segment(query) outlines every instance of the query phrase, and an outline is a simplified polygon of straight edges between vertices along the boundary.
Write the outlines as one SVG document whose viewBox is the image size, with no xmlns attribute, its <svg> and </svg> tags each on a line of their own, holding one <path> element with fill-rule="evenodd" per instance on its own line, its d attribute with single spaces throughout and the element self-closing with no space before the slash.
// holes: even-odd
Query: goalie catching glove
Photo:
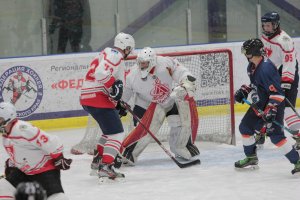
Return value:
<svg viewBox="0 0 300 200">
<path fill-rule="evenodd" d="M 64 158 L 63 154 L 60 155 L 56 158 L 54 160 L 54 164 L 56 168 L 62 170 L 66 170 L 70 169 L 70 166 L 72 162 L 72 159 L 70 159 Z"/>
<path fill-rule="evenodd" d="M 196 88 L 195 81 L 196 83 L 196 78 L 190 75 L 187 75 L 187 77 L 181 81 L 180 85 L 174 88 L 172 94 L 171 92 L 171 97 L 174 99 L 178 99 L 183 100 L 185 97 L 187 93 L 189 97 L 193 97 L 195 96 Z"/>
</svg>

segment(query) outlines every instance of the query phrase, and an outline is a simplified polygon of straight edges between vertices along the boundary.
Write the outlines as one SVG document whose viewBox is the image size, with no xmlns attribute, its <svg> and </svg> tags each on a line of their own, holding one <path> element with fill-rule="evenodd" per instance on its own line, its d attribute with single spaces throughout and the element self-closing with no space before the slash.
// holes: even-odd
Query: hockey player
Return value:
<svg viewBox="0 0 300 200">
<path fill-rule="evenodd" d="M 133 66 L 126 78 L 126 82 L 122 99 L 128 103 L 134 93 L 136 97 L 134 111 L 140 119 L 142 117 L 142 123 L 156 135 L 162 125 L 165 118 L 167 118 L 170 129 L 170 137 L 169 142 L 171 151 L 176 155 L 188 160 L 192 157 L 200 153 L 198 149 L 194 144 L 194 140 L 197 133 L 198 123 L 198 117 L 197 110 L 193 97 L 196 89 L 195 84 L 195 79 L 188 69 L 181 64 L 176 59 L 168 57 L 157 56 L 153 49 L 149 47 L 145 47 L 137 56 L 137 65 Z M 134 164 L 141 153 L 151 141 L 151 137 L 143 127 L 139 124 L 125 139 L 122 144 L 123 150 L 123 156 L 129 164 Z M 172 93 L 172 88 L 174 83 L 180 84 Z"/>
<path fill-rule="evenodd" d="M 263 114 L 259 113 L 256 109 L 249 108 L 245 115 L 242 119 L 239 127 L 242 137 L 244 151 L 246 158 L 235 163 L 235 168 L 245 168 L 257 166 L 258 160 L 256 150 L 256 145 L 254 136 L 255 130 L 260 130 L 267 123 L 267 131 L 272 143 L 276 145 L 279 149 L 294 166 L 291 174 L 300 173 L 300 161 L 298 152 L 293 148 L 289 141 L 285 136 L 283 131 L 280 126 L 279 126 L 272 122 L 275 120 L 279 123 L 283 124 L 284 106 L 284 97 L 279 73 L 273 63 L 268 59 L 264 59 L 263 42 L 259 39 L 249 39 L 243 43 L 242 50 L 249 62 L 247 69 L 251 84 L 249 86 L 243 85 L 235 94 L 235 101 L 242 103 L 244 98 L 247 99 L 249 92 L 256 93 L 254 102 L 263 112 Z"/>
<path fill-rule="evenodd" d="M 287 125 L 291 130 L 300 130 L 300 120 L 291 107 L 291 106 L 295 107 L 298 91 L 299 78 L 298 69 L 298 62 L 296 58 L 296 53 L 293 40 L 287 33 L 280 28 L 280 15 L 276 12 L 269 12 L 261 17 L 262 27 L 262 40 L 267 57 L 272 61 L 277 68 L 280 74 L 281 78 L 281 88 L 283 89 L 286 100 L 285 101 L 285 105 L 284 118 Z M 298 148 L 300 149 L 300 137 L 293 137 L 297 142 Z M 263 143 L 265 137 L 261 137 L 260 143 Z"/>
<path fill-rule="evenodd" d="M 15 200 L 45 200 L 47 199 L 46 192 L 40 184 L 36 182 L 22 182 L 24 183 L 20 183 L 17 187 L 15 195 Z"/>
<path fill-rule="evenodd" d="M 114 43 L 114 48 L 106 48 L 93 60 L 85 78 L 81 92 L 80 102 L 83 107 L 98 123 L 103 133 L 97 146 L 98 153 L 101 158 L 98 173 L 101 182 L 106 180 L 104 179 L 114 179 L 117 177 L 124 177 L 124 175 L 115 171 L 113 166 L 115 158 L 120 150 L 121 144 L 124 138 L 124 130 L 117 109 L 116 110 L 117 103 L 121 98 L 123 91 L 123 82 L 125 74 L 124 63 L 124 59 L 131 53 L 135 46 L 135 41 L 131 35 L 123 33 L 119 33 L 115 38 Z"/>
<path fill-rule="evenodd" d="M 11 103 L 3 102 L 0 105 L 0 128 L 3 135 L 3 145 L 9 156 L 9 160 L 6 163 L 6 177 L 1 179 L 0 180 L 0 200 L 8 199 L 12 199 L 16 190 L 17 185 L 22 182 L 28 182 L 36 181 L 45 189 L 49 200 L 65 200 L 69 199 L 65 195 L 61 184 L 60 175 L 60 170 L 68 170 L 72 161 L 73 160 L 64 158 L 63 153 L 63 146 L 59 139 L 56 136 L 50 135 L 27 122 L 17 119 L 16 109 Z"/>
</svg>

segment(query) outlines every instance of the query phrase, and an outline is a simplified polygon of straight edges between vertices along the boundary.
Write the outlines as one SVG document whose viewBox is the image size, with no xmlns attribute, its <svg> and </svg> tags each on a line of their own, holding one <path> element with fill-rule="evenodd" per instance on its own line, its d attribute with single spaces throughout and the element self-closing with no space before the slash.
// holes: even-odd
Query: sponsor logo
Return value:
<svg viewBox="0 0 300 200">
<path fill-rule="evenodd" d="M 0 77 L 0 102 L 4 101 L 13 103 L 16 107 L 18 111 L 17 112 L 17 116 L 20 118 L 24 118 L 29 116 L 34 113 L 41 103 L 43 96 L 43 85 L 41 79 L 35 71 L 29 67 L 25 66 L 15 66 L 6 70 Z"/>
</svg>

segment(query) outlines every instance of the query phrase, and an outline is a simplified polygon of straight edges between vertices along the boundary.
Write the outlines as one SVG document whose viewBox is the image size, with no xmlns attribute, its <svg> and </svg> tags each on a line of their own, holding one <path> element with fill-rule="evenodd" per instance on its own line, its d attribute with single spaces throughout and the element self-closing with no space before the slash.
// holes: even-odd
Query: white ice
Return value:
<svg viewBox="0 0 300 200">
<path fill-rule="evenodd" d="M 100 185 L 96 177 L 89 176 L 90 166 L 92 157 L 88 155 L 75 156 L 70 154 L 69 151 L 72 145 L 77 143 L 82 137 L 84 133 L 84 129 L 80 129 L 50 132 L 52 134 L 58 135 L 63 141 L 65 146 L 65 156 L 74 159 L 70 170 L 62 172 L 62 181 L 65 192 L 70 200 L 160 200 L 254 200 L 265 200 L 269 199 L 276 200 L 300 200 L 300 177 L 293 176 L 290 172 L 293 167 L 283 155 L 267 140 L 263 150 L 258 151 L 260 169 L 255 171 L 236 171 L 233 166 L 234 162 L 244 157 L 240 135 L 236 127 L 237 142 L 237 146 L 204 142 L 198 142 L 197 145 L 201 152 L 200 159 L 202 164 L 193 167 L 182 169 L 178 168 L 173 162 L 156 143 L 151 144 L 143 153 L 135 167 L 122 167 L 120 171 L 126 174 L 125 182 L 108 183 Z M 0 148 L 0 173 L 4 170 L 3 164 L 7 156 L 2 146 Z M 237 122 L 239 122 L 241 117 L 237 116 Z M 163 144 L 168 148 L 168 143 Z"/>
</svg>

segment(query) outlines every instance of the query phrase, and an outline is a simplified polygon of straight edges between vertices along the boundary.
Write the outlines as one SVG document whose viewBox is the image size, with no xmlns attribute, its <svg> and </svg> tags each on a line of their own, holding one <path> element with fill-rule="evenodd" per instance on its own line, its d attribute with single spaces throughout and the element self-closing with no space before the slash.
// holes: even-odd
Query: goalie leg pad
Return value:
<svg viewBox="0 0 300 200">
<path fill-rule="evenodd" d="M 4 178 L 3 178 L 1 179 L 0 180 L 0 199 L 3 200 L 13 200 L 14 198 L 14 194 L 16 190 L 16 188 L 9 182 Z"/>
<path fill-rule="evenodd" d="M 189 151 L 186 146 L 190 137 L 191 133 L 191 132 L 187 127 L 183 127 L 181 124 L 181 121 L 179 115 L 171 115 L 167 117 L 168 123 L 170 127 L 170 134 L 169 143 L 171 151 L 176 155 L 188 160 L 189 159 L 193 156 L 191 154 Z"/>
<path fill-rule="evenodd" d="M 128 159 L 132 162 L 136 162 L 137 158 L 150 142 L 151 142 L 152 138 L 141 124 L 138 124 L 135 129 L 133 129 L 131 133 L 125 138 L 122 145 L 123 149 L 123 156 Z M 151 103 L 146 112 L 141 120 L 141 121 L 146 128 L 150 130 L 153 134 L 157 134 L 159 130 L 163 123 L 166 114 L 164 109 L 159 105 L 155 103 Z"/>
</svg>

